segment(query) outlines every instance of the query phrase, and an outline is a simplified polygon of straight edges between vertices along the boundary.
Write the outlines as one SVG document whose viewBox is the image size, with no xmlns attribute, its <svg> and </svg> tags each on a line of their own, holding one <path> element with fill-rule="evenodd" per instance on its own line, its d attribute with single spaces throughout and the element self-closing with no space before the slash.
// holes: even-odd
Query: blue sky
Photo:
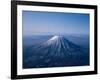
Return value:
<svg viewBox="0 0 100 80">
<path fill-rule="evenodd" d="M 89 34 L 89 14 L 72 13 L 68 13 L 54 12 L 43 12 L 27 11 L 23 11 L 22 16 L 23 33 L 24 36 L 29 35 L 42 35 L 49 34 L 47 35 L 52 34 Z"/>
</svg>

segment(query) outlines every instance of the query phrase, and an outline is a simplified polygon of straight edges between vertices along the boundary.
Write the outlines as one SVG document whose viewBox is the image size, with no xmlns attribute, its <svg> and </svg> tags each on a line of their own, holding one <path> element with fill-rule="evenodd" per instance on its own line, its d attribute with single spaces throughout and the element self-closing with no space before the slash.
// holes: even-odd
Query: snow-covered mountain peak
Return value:
<svg viewBox="0 0 100 80">
<path fill-rule="evenodd" d="M 55 40 L 56 40 L 61 36 L 56 36 L 58 35 L 54 36 L 50 39 L 48 40 L 52 40 L 50 41 Z"/>
</svg>

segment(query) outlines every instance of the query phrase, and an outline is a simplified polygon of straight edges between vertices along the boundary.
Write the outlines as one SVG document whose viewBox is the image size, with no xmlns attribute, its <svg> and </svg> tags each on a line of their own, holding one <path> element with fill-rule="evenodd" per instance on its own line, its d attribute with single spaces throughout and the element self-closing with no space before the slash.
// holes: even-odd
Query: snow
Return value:
<svg viewBox="0 0 100 80">
<path fill-rule="evenodd" d="M 50 39 L 51 41 L 54 40 L 58 39 L 59 37 L 60 36 L 55 36 Z"/>
</svg>

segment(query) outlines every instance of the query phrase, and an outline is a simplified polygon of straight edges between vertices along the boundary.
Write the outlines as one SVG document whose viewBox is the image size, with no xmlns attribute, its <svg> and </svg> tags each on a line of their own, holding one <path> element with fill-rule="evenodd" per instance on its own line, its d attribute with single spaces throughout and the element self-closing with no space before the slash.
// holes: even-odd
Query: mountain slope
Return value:
<svg viewBox="0 0 100 80">
<path fill-rule="evenodd" d="M 60 36 L 54 36 L 45 42 L 40 44 L 34 45 L 28 48 L 28 53 L 30 54 L 26 60 L 24 60 L 24 68 L 32 68 L 36 67 L 34 68 L 47 67 L 54 67 L 69 66 L 76 66 L 85 65 L 89 64 L 87 60 L 87 63 L 86 61 L 88 58 L 88 54 L 87 56 L 88 51 L 81 47 L 73 43 L 67 39 L 62 36 L 58 35 Z"/>
</svg>

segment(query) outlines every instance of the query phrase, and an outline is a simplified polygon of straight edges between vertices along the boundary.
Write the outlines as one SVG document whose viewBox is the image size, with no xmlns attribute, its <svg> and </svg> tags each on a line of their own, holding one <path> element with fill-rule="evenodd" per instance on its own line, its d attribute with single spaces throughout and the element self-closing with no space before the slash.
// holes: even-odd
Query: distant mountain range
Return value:
<svg viewBox="0 0 100 80">
<path fill-rule="evenodd" d="M 83 48 L 82 47 L 75 44 L 67 39 L 63 36 L 59 35 L 56 35 L 54 36 L 48 40 L 43 43 L 38 44 L 28 47 L 27 49 L 29 56 L 28 55 L 25 61 L 24 59 L 24 68 L 35 68 L 50 67 L 55 67 L 70 66 L 78 66 L 85 65 L 89 65 L 89 60 L 88 62 L 89 56 L 90 55 L 86 55 L 89 53 L 87 49 Z"/>
</svg>

